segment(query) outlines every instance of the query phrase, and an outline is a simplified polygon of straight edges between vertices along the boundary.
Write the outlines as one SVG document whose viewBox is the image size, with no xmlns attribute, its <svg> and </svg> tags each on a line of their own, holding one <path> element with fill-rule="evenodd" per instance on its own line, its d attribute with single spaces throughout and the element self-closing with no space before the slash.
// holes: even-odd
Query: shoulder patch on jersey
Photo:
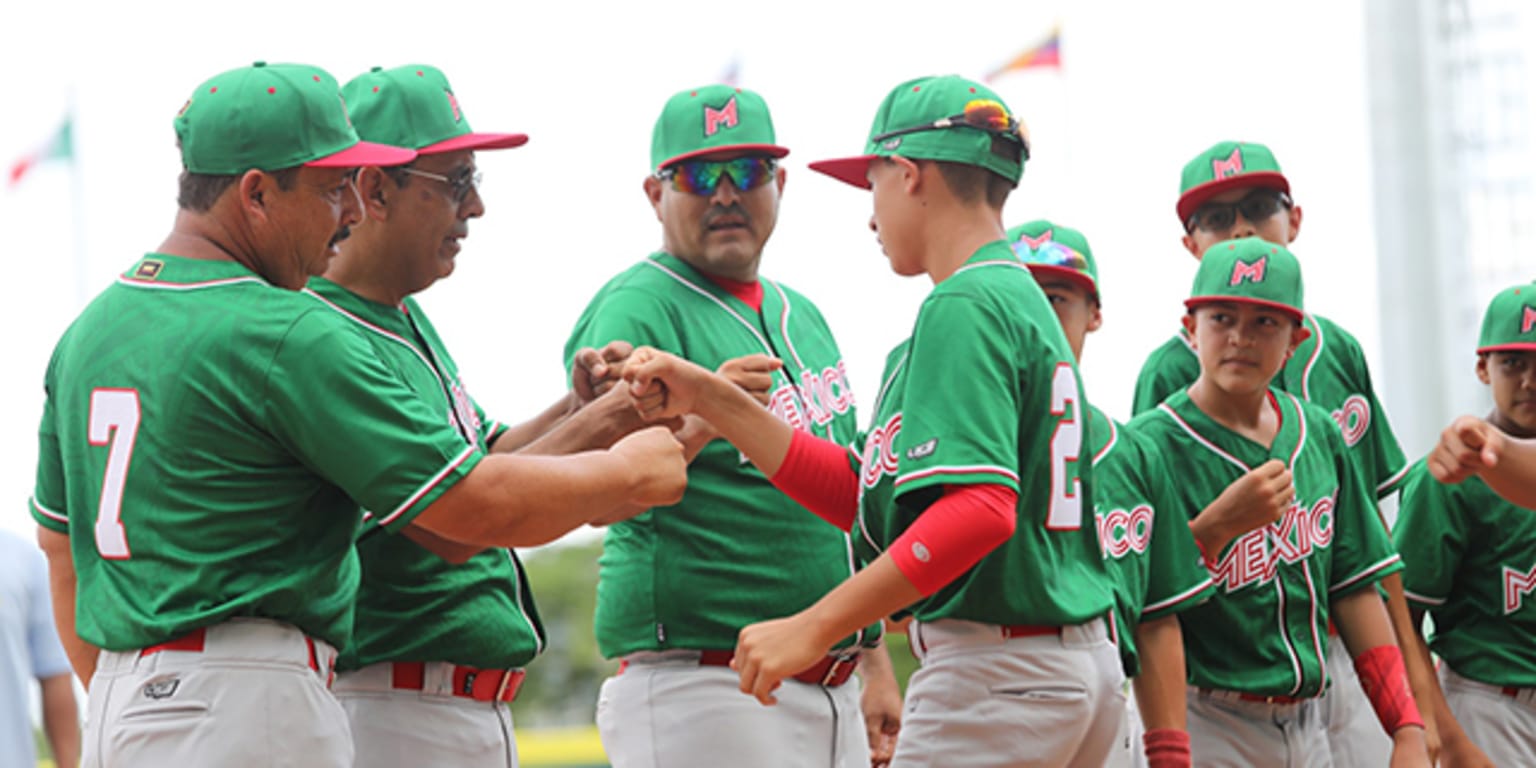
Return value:
<svg viewBox="0 0 1536 768">
<path fill-rule="evenodd" d="M 909 449 L 905 455 L 908 460 L 918 460 L 926 458 L 934 454 L 937 446 L 938 438 L 933 438 Z"/>
<path fill-rule="evenodd" d="M 144 259 L 134 270 L 133 274 L 134 278 L 151 280 L 156 279 L 165 266 L 163 261 L 155 259 Z"/>
</svg>

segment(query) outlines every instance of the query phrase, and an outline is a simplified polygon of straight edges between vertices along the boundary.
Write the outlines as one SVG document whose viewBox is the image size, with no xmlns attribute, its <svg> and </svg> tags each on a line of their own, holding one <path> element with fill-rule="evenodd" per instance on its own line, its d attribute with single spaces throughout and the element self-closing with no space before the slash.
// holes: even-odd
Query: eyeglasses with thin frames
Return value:
<svg viewBox="0 0 1536 768">
<path fill-rule="evenodd" d="M 477 190 L 483 178 L 483 174 L 478 171 L 466 169 L 452 177 L 408 167 L 398 169 L 404 173 L 444 183 L 448 186 L 454 202 L 460 204 L 466 200 L 471 192 Z"/>
</svg>

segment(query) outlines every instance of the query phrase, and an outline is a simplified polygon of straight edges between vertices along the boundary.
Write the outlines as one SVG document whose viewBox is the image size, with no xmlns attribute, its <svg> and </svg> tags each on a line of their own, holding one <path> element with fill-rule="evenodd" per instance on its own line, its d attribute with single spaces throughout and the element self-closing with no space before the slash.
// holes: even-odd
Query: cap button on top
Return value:
<svg viewBox="0 0 1536 768">
<path fill-rule="evenodd" d="M 370 68 L 370 73 L 375 73 L 383 71 L 383 66 L 374 66 Z"/>
<path fill-rule="evenodd" d="M 253 63 L 252 67 L 266 67 L 268 62 L 258 60 Z"/>
</svg>

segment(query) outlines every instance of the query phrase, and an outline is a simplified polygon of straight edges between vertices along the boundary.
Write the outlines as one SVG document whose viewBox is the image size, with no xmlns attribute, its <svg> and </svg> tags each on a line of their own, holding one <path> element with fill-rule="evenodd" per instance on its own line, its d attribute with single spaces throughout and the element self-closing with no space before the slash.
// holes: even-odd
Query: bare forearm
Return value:
<svg viewBox="0 0 1536 768">
<path fill-rule="evenodd" d="M 50 597 L 57 633 L 76 676 L 88 689 L 96 667 L 99 649 L 80 638 L 76 631 L 75 611 L 77 587 L 69 536 L 40 527 L 37 539 L 47 558 L 49 569 Z"/>
<path fill-rule="evenodd" d="M 534 418 L 519 424 L 511 426 L 500 434 L 491 445 L 491 452 L 502 453 L 519 451 L 555 429 L 577 411 L 578 406 L 572 393 L 568 392 Z"/>
<path fill-rule="evenodd" d="M 751 395 L 722 377 L 717 376 L 700 396 L 696 406 L 696 413 L 710 424 L 719 435 L 729 441 L 765 475 L 771 477 L 778 473 L 793 437 L 793 428 L 761 405 Z"/>
<path fill-rule="evenodd" d="M 920 600 L 923 594 L 901 573 L 888 553 L 883 554 L 869 565 L 836 587 L 805 611 L 820 641 L 828 648 L 840 639 Z"/>
<path fill-rule="evenodd" d="M 605 396 L 560 419 L 532 440 L 514 451 L 525 454 L 552 456 L 567 455 L 581 452 L 606 449 L 623 436 L 645 426 L 638 414 L 624 398 Z"/>
<path fill-rule="evenodd" d="M 1335 597 L 1329 609 L 1340 634 L 1352 658 L 1372 648 L 1384 645 L 1396 645 L 1396 638 L 1385 606 L 1374 588 L 1368 586 L 1357 589 L 1342 597 Z"/>
<path fill-rule="evenodd" d="M 1426 741 L 1432 752 L 1437 750 L 1444 734 L 1438 712 L 1433 705 L 1436 699 L 1444 699 L 1431 660 L 1414 621 L 1405 597 L 1400 573 L 1393 573 L 1382 579 L 1382 585 L 1387 593 L 1386 607 L 1397 644 L 1402 652 L 1412 694 L 1421 711 L 1425 715 Z"/>
<path fill-rule="evenodd" d="M 1140 673 L 1133 680 L 1133 686 L 1141 717 L 1147 729 L 1187 730 L 1186 705 L 1187 679 L 1181 628 L 1176 617 L 1168 616 L 1138 625 L 1135 630 L 1136 643 L 1141 665 Z"/>
<path fill-rule="evenodd" d="M 1528 509 L 1536 509 L 1536 439 L 1521 439 L 1507 438 L 1496 466 L 1482 469 L 1479 474 L 1496 493 L 1515 504 Z"/>
<path fill-rule="evenodd" d="M 55 765 L 59 768 L 76 768 L 80 758 L 80 735 L 79 716 L 71 677 L 66 674 L 41 680 L 43 728 L 54 757 Z"/>
</svg>

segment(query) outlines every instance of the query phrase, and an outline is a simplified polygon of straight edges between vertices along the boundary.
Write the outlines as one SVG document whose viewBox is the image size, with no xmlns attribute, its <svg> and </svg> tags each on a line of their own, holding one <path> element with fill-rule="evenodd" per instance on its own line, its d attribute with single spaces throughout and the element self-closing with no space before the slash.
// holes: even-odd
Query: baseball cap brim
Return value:
<svg viewBox="0 0 1536 768">
<path fill-rule="evenodd" d="M 851 185 L 864 189 L 871 189 L 871 184 L 868 178 L 868 170 L 870 163 L 878 156 L 874 155 L 864 155 L 858 156 L 813 162 L 809 164 L 810 169 L 827 175 Z"/>
<path fill-rule="evenodd" d="M 783 158 L 789 154 L 789 149 L 781 146 L 769 144 L 739 144 L 737 145 L 726 145 L 704 148 L 677 155 L 667 159 L 658 166 L 658 170 L 663 169 L 673 164 L 700 157 L 730 153 L 751 154 L 760 154 L 775 158 Z"/>
<path fill-rule="evenodd" d="M 406 164 L 415 159 L 418 153 L 414 150 L 369 142 L 360 141 L 350 147 L 330 155 L 303 163 L 302 166 L 327 168 L 373 166 L 392 166 Z"/>
<path fill-rule="evenodd" d="M 1481 347 L 1476 350 L 1477 354 L 1481 354 L 1493 352 L 1532 351 L 1536 351 L 1536 342 L 1517 342 L 1513 343 L 1498 344 Z"/>
<path fill-rule="evenodd" d="M 519 147 L 527 143 L 529 138 L 526 134 L 516 133 L 469 133 L 420 148 L 416 151 L 422 155 L 444 153 L 463 150 L 502 149 Z"/>
<path fill-rule="evenodd" d="M 1293 307 L 1279 303 L 1246 297 L 1216 295 L 1192 297 L 1184 301 L 1186 308 L 1192 310 L 1199 306 L 1215 303 L 1228 303 L 1249 304 L 1278 311 L 1299 323 L 1304 323 L 1303 313 Z"/>
<path fill-rule="evenodd" d="M 1061 277 L 1071 281 L 1081 287 L 1097 301 L 1098 295 L 1098 289 L 1093 279 L 1088 275 L 1078 270 L 1049 264 L 1027 264 L 1032 274 L 1039 273 L 1046 275 Z"/>
<path fill-rule="evenodd" d="M 1194 187 L 1185 192 L 1179 199 L 1176 208 L 1181 224 L 1187 222 L 1196 210 L 1213 197 L 1229 189 L 1248 187 L 1261 187 L 1273 189 L 1289 194 L 1290 190 L 1288 181 L 1283 174 L 1272 171 L 1255 171 L 1208 182 Z"/>
</svg>

